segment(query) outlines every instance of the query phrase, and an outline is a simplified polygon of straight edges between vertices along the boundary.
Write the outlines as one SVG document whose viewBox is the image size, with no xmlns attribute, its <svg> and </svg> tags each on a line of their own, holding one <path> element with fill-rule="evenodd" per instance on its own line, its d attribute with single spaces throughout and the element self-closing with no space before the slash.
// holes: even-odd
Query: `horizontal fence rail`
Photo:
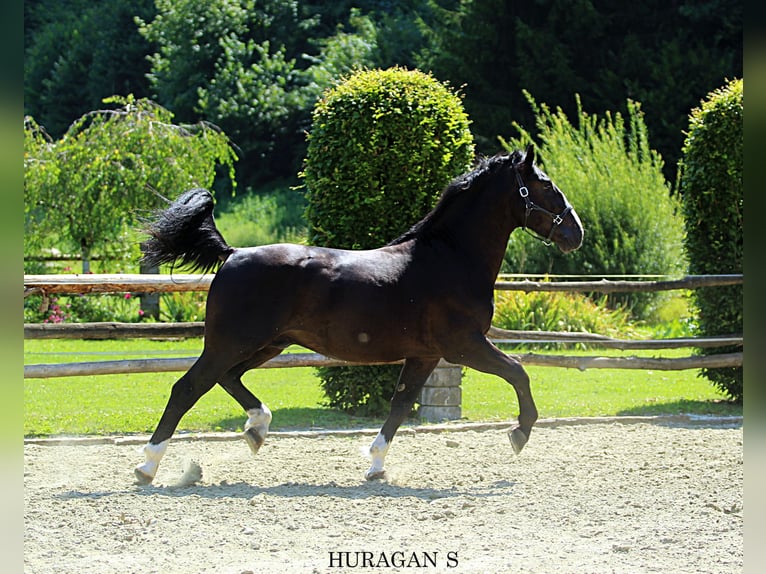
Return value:
<svg viewBox="0 0 766 574">
<path fill-rule="evenodd" d="M 528 292 L 539 291 L 578 292 L 616 293 L 635 292 L 652 292 L 682 289 L 695 289 L 705 287 L 717 287 L 743 284 L 744 278 L 742 274 L 726 274 L 722 275 L 690 275 L 679 279 L 648 281 L 634 281 L 602 279 L 598 281 L 570 281 L 562 282 L 521 280 L 523 281 L 498 281 L 495 285 L 495 290 L 512 290 Z"/>
<path fill-rule="evenodd" d="M 204 322 L 138 323 L 103 322 L 95 322 L 91 323 L 25 323 L 24 328 L 24 339 L 94 339 L 98 340 L 109 339 L 152 338 L 198 338 L 204 336 Z"/>
<path fill-rule="evenodd" d="M 160 293 L 202 291 L 207 291 L 214 275 L 190 274 L 157 275 L 145 274 L 69 274 L 55 275 L 48 274 L 44 275 L 24 275 L 24 297 L 35 294 L 49 295 L 54 294 L 102 294 L 131 292 L 138 293 Z"/>
<path fill-rule="evenodd" d="M 50 295 L 54 294 L 119 293 L 131 292 L 136 293 L 159 293 L 201 291 L 208 291 L 214 275 L 188 274 L 160 275 L 134 274 L 82 274 L 52 275 L 24 275 L 24 297 L 34 294 Z M 737 285 L 743 284 L 744 278 L 742 274 L 725 274 L 721 275 L 690 275 L 679 279 L 648 281 L 628 281 L 603 279 L 598 281 L 567 281 L 563 282 L 522 280 L 518 281 L 497 281 L 494 287 L 498 290 L 516 290 L 525 292 L 540 291 L 587 292 L 613 293 L 622 292 L 652 292 L 656 291 Z"/>
<path fill-rule="evenodd" d="M 590 368 L 619 369 L 637 369 L 667 371 L 700 368 L 736 367 L 742 365 L 742 352 L 679 358 L 609 357 L 589 357 L 530 354 L 511 354 L 524 365 L 574 368 L 583 371 Z M 185 358 L 145 359 L 29 365 L 24 365 L 24 378 L 45 378 L 116 374 L 168 372 L 186 371 L 193 365 L 197 357 Z M 280 354 L 257 368 L 312 367 L 388 364 L 402 364 L 403 360 L 389 363 L 355 363 L 334 359 L 315 353 Z M 439 366 L 451 366 L 442 360 Z"/>
<path fill-rule="evenodd" d="M 123 274 L 77 274 L 73 275 L 24 275 L 24 297 L 38 293 L 44 296 L 58 294 L 160 293 L 208 291 L 214 275 L 186 274 L 166 275 Z M 493 326 L 487 334 L 494 342 L 532 344 L 553 343 L 576 344 L 625 350 L 644 349 L 743 347 L 743 336 L 738 334 L 715 337 L 700 337 L 651 340 L 624 340 L 588 333 L 502 330 Z M 642 292 L 740 285 L 745 281 L 742 274 L 692 275 L 678 279 L 633 281 L 603 279 L 596 281 L 513 281 L 499 280 L 495 286 L 496 290 L 587 292 L 611 293 L 624 292 Z M 581 370 L 592 368 L 662 370 L 681 370 L 699 368 L 740 367 L 743 361 L 742 351 L 713 355 L 676 358 L 611 357 L 545 355 L 531 353 L 515 355 L 524 365 L 565 367 Z M 203 337 L 205 323 L 111 323 L 24 324 L 24 339 L 76 338 L 81 339 L 156 338 L 180 338 Z M 142 359 L 54 364 L 24 365 L 24 378 L 44 378 L 89 375 L 184 371 L 191 367 L 196 357 L 165 359 Z M 283 354 L 260 366 L 267 368 L 357 365 L 314 353 Z"/>
<path fill-rule="evenodd" d="M 486 336 L 497 343 L 520 344 L 538 343 L 575 344 L 585 344 L 591 347 L 611 348 L 620 350 L 673 349 L 690 347 L 701 348 L 710 348 L 730 346 L 743 346 L 743 336 L 738 334 L 712 337 L 693 337 L 641 340 L 633 340 L 617 339 L 602 335 L 584 332 L 533 331 L 507 330 L 492 326 Z"/>
<path fill-rule="evenodd" d="M 738 335 L 692 338 L 672 338 L 656 340 L 632 340 L 616 339 L 601 335 L 582 332 L 532 331 L 502 329 L 492 326 L 488 333 L 488 337 L 498 343 L 518 344 L 531 343 L 586 344 L 590 346 L 624 350 L 637 349 L 666 349 L 690 347 L 707 348 L 743 345 L 743 337 Z M 89 339 L 94 340 L 140 338 L 198 338 L 204 336 L 204 322 L 174 323 L 134 323 L 101 322 L 97 323 L 45 323 L 24 324 L 24 339 Z"/>
</svg>

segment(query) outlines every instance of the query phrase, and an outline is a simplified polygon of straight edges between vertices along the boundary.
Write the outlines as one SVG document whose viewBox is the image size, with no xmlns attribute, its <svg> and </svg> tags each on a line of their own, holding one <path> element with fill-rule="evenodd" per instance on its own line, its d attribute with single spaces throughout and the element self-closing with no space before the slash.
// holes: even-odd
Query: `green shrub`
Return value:
<svg viewBox="0 0 766 574">
<path fill-rule="evenodd" d="M 371 417 L 381 416 L 387 412 L 401 365 L 378 365 L 376 366 L 324 367 L 317 368 L 317 372 L 321 380 L 321 385 L 327 400 L 327 406 L 333 407 L 356 416 Z"/>
<path fill-rule="evenodd" d="M 305 225 L 303 219 L 305 208 L 305 201 L 302 195 L 285 186 L 262 192 L 248 192 L 229 201 L 227 207 L 220 213 L 216 213 L 216 222 L 219 229 L 229 244 L 240 247 L 260 245 L 283 242 L 301 242 L 305 237 Z"/>
<path fill-rule="evenodd" d="M 451 179 L 467 170 L 473 158 L 473 145 L 468 121 L 459 96 L 427 74 L 398 68 L 385 70 L 360 71 L 325 93 L 314 109 L 303 178 L 307 187 L 309 240 L 312 244 L 339 248 L 364 249 L 380 247 L 397 237 L 422 218 L 434 205 L 442 190 Z M 400 369 L 397 365 L 346 368 L 320 368 L 319 375 L 330 405 L 349 411 L 369 415 L 382 414 L 390 401 Z"/>
<path fill-rule="evenodd" d="M 645 338 L 686 338 L 698 336 L 697 313 L 693 298 L 693 290 L 675 290 L 665 299 L 653 315 L 650 323 L 646 325 Z"/>
<path fill-rule="evenodd" d="M 560 108 L 553 112 L 544 104 L 539 105 L 527 94 L 536 115 L 539 161 L 541 166 L 563 191 L 581 217 L 585 232 L 583 244 L 577 251 L 564 255 L 521 232 L 512 234 L 504 265 L 504 272 L 607 275 L 612 274 L 681 274 L 685 268 L 682 239 L 683 227 L 678 202 L 671 194 L 662 172 L 663 161 L 649 146 L 647 129 L 638 103 L 627 101 L 628 117 L 607 112 L 603 118 L 586 114 L 577 95 L 577 126 L 573 125 Z M 638 318 L 647 318 L 661 294 L 638 294 L 610 295 L 611 303 L 629 306 Z M 505 144 L 508 148 L 522 148 L 534 138 L 520 126 L 515 124 L 521 135 Z"/>
<path fill-rule="evenodd" d="M 65 323 L 100 322 L 137 322 L 141 320 L 143 315 L 140 309 L 138 296 L 128 293 L 122 294 L 98 294 L 53 296 L 47 299 L 37 295 L 30 296 L 24 300 L 24 323 Z"/>
<path fill-rule="evenodd" d="M 172 293 L 166 293 L 161 295 L 160 316 L 161 320 L 169 322 L 191 322 L 204 321 L 205 317 L 207 292 L 174 292 Z"/>
<path fill-rule="evenodd" d="M 714 274 L 743 273 L 743 81 L 739 78 L 710 94 L 690 115 L 688 132 L 682 151 L 682 159 L 679 165 L 679 187 L 683 200 L 683 208 L 686 221 L 686 237 L 685 244 L 689 259 L 690 272 L 696 274 Z M 743 292 L 742 285 L 701 289 L 695 292 L 700 334 L 709 336 L 743 332 Z M 743 372 L 740 368 L 703 369 L 702 373 L 717 387 L 737 402 L 743 399 Z M 705 354 L 728 352 L 739 349 L 720 348 L 705 350 Z"/>
<path fill-rule="evenodd" d="M 614 337 L 631 337 L 636 335 L 636 329 L 632 326 L 630 313 L 621 307 L 613 309 L 606 306 L 605 297 L 599 302 L 595 302 L 585 295 L 554 292 L 536 292 L 524 293 L 520 291 L 498 291 L 495 296 L 495 311 L 493 319 L 493 325 L 502 329 L 577 332 L 585 332 Z"/>
</svg>

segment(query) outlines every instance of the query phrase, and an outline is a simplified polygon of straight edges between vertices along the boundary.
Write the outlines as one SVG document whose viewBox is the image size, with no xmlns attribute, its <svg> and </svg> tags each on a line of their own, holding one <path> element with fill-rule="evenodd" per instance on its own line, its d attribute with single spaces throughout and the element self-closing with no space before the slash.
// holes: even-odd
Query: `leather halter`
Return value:
<svg viewBox="0 0 766 574">
<path fill-rule="evenodd" d="M 556 214 L 534 203 L 529 197 L 529 190 L 525 185 L 519 171 L 515 170 L 516 179 L 518 184 L 518 189 L 519 193 L 525 202 L 525 213 L 522 228 L 525 232 L 542 241 L 546 245 L 551 245 L 551 238 L 557 227 L 563 223 L 563 218 L 572 210 L 572 206 L 567 202 L 565 208 L 560 214 Z M 545 237 L 533 230 L 527 227 L 527 221 L 529 216 L 532 211 L 539 211 L 551 217 L 552 221 L 552 225 L 549 234 Z"/>
</svg>

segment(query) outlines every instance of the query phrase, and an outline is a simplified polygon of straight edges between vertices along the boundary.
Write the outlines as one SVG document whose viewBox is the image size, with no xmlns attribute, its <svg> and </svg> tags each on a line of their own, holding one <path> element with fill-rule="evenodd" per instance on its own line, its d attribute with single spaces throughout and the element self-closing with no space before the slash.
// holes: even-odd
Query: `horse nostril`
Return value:
<svg viewBox="0 0 766 574">
<path fill-rule="evenodd" d="M 561 240 L 557 243 L 560 249 L 564 253 L 568 253 L 577 250 L 582 245 L 583 239 L 583 231 L 581 227 L 571 227 L 567 228 L 560 228 L 561 235 L 560 236 Z"/>
</svg>

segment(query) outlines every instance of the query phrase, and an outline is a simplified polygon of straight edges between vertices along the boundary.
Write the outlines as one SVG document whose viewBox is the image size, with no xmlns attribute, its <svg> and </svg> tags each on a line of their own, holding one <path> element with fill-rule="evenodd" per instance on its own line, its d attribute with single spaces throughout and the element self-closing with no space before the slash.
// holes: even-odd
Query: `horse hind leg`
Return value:
<svg viewBox="0 0 766 574">
<path fill-rule="evenodd" d="M 243 436 L 254 455 L 259 451 L 260 447 L 264 444 L 272 418 L 272 414 L 268 407 L 248 390 L 241 381 L 241 377 L 245 372 L 258 366 L 281 353 L 283 349 L 282 347 L 269 346 L 262 349 L 249 359 L 233 368 L 226 373 L 219 383 L 229 395 L 233 397 L 247 413 L 248 417 L 245 423 Z"/>
<path fill-rule="evenodd" d="M 366 471 L 365 477 L 368 481 L 385 477 L 384 461 L 394 436 L 399 427 L 410 412 L 425 382 L 440 360 L 436 359 L 407 359 L 403 367 L 392 399 L 390 412 L 382 428 L 371 444 L 368 451 L 372 461 L 370 468 Z"/>
<path fill-rule="evenodd" d="M 258 408 L 247 410 L 248 415 L 243 436 L 254 455 L 258 453 L 260 447 L 264 444 L 272 418 L 272 413 L 264 403 Z"/>
<path fill-rule="evenodd" d="M 145 462 L 135 467 L 134 473 L 139 484 L 150 484 L 156 475 L 160 462 L 166 451 L 170 440 L 184 414 L 190 410 L 200 397 L 210 390 L 214 385 L 218 377 L 217 366 L 203 353 L 193 366 L 173 385 L 168 401 L 158 424 L 148 443 L 143 448 Z"/>
</svg>

